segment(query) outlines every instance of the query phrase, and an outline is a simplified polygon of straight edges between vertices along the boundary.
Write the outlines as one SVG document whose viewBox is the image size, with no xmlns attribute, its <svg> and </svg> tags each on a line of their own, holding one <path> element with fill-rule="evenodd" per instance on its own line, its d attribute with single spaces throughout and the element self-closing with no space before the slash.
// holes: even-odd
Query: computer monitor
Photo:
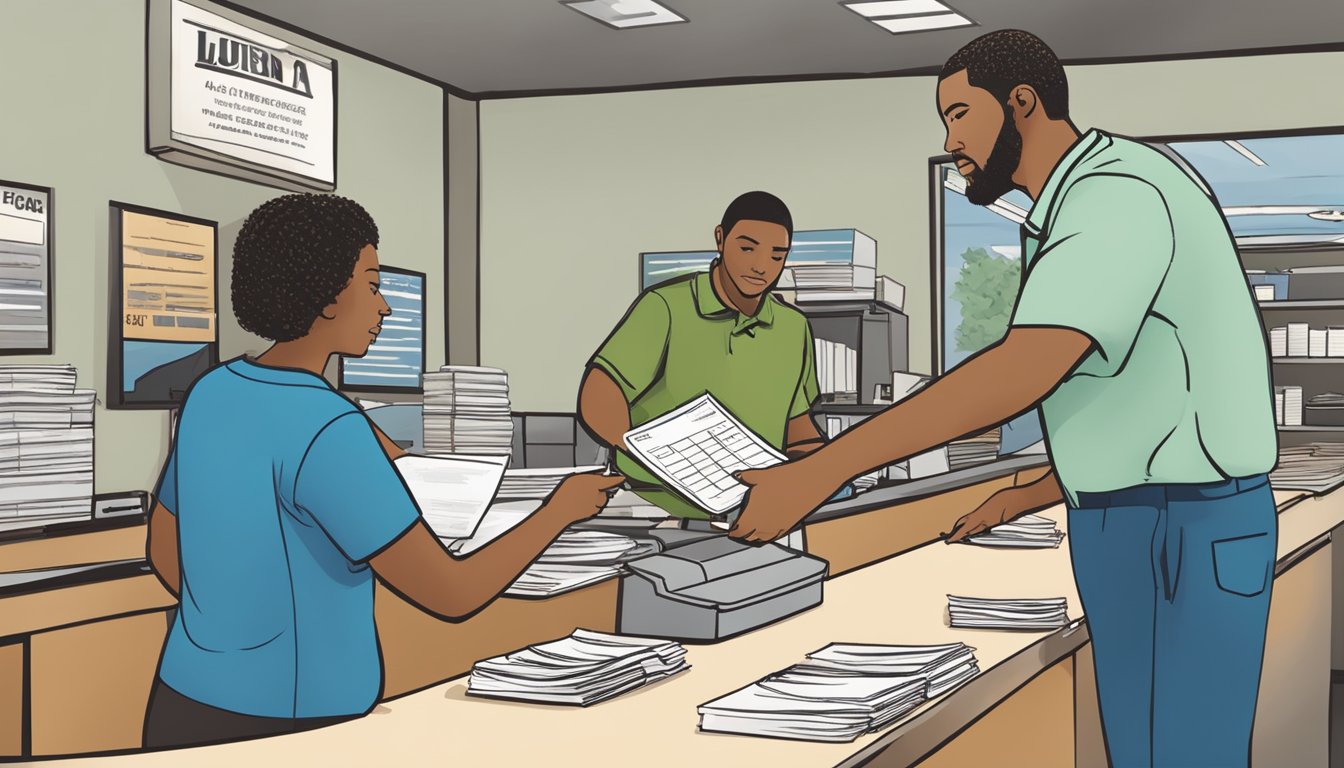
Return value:
<svg viewBox="0 0 1344 768">
<path fill-rule="evenodd" d="M 363 357 L 341 357 L 338 361 L 338 389 L 350 392 L 421 394 L 426 354 L 425 329 L 426 277 L 424 273 L 382 265 L 380 269 L 380 291 L 392 309 L 391 314 L 382 321 L 382 332 Z"/>
</svg>

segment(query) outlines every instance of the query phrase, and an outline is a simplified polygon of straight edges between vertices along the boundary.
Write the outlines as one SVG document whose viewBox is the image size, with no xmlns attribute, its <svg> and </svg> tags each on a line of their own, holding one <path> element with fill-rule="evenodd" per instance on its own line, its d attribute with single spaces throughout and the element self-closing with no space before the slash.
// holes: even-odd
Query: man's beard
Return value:
<svg viewBox="0 0 1344 768">
<path fill-rule="evenodd" d="M 1011 112 L 1005 106 L 1004 122 L 988 160 L 984 166 L 967 174 L 966 196 L 969 202 L 982 206 L 990 205 L 1015 188 L 1012 178 L 1020 163 L 1022 150 L 1022 137 L 1013 120 Z"/>
</svg>

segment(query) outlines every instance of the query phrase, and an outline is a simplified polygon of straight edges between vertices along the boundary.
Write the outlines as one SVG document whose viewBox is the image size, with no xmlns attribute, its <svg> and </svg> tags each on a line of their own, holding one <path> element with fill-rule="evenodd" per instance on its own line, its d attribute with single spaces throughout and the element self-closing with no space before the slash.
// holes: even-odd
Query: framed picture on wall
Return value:
<svg viewBox="0 0 1344 768">
<path fill-rule="evenodd" d="M 421 393 L 426 355 L 424 318 L 426 303 L 426 277 L 424 273 L 383 265 L 380 270 L 379 289 L 391 308 L 391 314 L 382 320 L 382 331 L 363 357 L 339 357 L 338 362 L 338 388 L 343 391 L 358 392 Z"/>
<path fill-rule="evenodd" d="M 52 265 L 54 224 L 53 215 L 54 196 L 52 188 L 0 180 L 0 354 L 49 354 L 53 352 L 54 274 Z"/>
<path fill-rule="evenodd" d="M 148 0 L 146 151 L 165 161 L 294 191 L 333 191 L 336 187 L 337 61 L 311 50 L 302 38 L 225 7 L 200 0 Z"/>
<path fill-rule="evenodd" d="M 214 221 L 122 203 L 110 202 L 110 238 L 108 391 L 109 408 L 158 409 L 179 407 L 190 385 L 219 360 L 218 332 L 217 225 Z"/>
</svg>

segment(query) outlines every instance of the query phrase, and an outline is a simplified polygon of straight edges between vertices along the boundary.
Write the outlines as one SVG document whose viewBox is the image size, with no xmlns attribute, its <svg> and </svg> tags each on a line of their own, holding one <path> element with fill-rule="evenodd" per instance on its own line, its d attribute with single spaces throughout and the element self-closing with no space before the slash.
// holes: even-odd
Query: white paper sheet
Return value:
<svg viewBox="0 0 1344 768">
<path fill-rule="evenodd" d="M 786 457 L 738 421 L 711 395 L 705 394 L 681 407 L 626 433 L 625 443 L 644 465 L 687 499 L 713 514 L 722 515 L 740 505 L 747 488 L 732 477 L 732 472 L 767 467 L 787 461 Z"/>
<path fill-rule="evenodd" d="M 430 457 L 406 455 L 395 460 L 394 464 L 411 492 L 431 529 L 439 538 L 454 539 L 472 536 L 498 490 L 508 460 L 508 456 L 474 456 Z"/>
</svg>

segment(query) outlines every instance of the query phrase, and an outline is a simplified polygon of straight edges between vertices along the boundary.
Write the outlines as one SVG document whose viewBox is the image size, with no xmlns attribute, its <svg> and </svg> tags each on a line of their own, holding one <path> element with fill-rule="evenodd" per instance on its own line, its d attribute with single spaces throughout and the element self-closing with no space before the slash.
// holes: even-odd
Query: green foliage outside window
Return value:
<svg viewBox="0 0 1344 768">
<path fill-rule="evenodd" d="M 960 303 L 962 319 L 956 330 L 957 351 L 975 352 L 1001 339 L 1007 329 L 1019 289 L 1021 277 L 1021 260 L 993 254 L 982 248 L 971 248 L 962 253 L 964 263 L 951 296 Z"/>
</svg>

